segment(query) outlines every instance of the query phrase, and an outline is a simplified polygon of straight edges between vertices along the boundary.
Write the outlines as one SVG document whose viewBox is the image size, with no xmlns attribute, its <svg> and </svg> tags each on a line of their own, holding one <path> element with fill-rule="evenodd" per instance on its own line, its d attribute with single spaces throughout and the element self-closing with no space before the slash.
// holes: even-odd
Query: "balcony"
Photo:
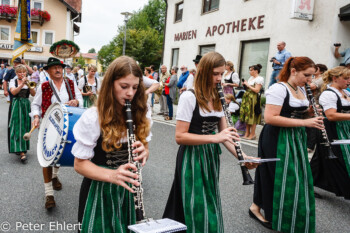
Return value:
<svg viewBox="0 0 350 233">
<path fill-rule="evenodd" d="M 0 5 L 0 20 L 5 20 L 9 22 L 12 22 L 12 20 L 16 21 L 17 11 L 17 7 L 13 7 L 8 5 Z M 43 11 L 39 9 L 31 9 L 31 22 L 34 23 L 38 23 L 42 26 L 43 25 L 45 21 L 50 21 L 51 17 L 49 13 L 47 11 Z"/>
</svg>

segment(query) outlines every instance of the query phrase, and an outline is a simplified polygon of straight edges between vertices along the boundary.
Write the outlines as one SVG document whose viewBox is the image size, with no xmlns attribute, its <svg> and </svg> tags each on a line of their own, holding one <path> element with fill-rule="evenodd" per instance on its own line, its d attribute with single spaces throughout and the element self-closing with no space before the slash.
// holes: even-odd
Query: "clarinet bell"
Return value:
<svg viewBox="0 0 350 233">
<path fill-rule="evenodd" d="M 246 169 L 242 169 L 243 183 L 243 185 L 250 185 L 254 184 L 254 182 L 247 168 Z"/>
<path fill-rule="evenodd" d="M 334 153 L 330 145 L 328 148 L 328 155 L 327 159 L 337 159 L 337 158 Z"/>
</svg>

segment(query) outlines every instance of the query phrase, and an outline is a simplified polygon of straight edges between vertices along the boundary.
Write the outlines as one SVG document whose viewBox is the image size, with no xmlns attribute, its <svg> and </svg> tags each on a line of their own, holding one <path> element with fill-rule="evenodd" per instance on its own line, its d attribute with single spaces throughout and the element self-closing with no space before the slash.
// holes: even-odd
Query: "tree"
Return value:
<svg viewBox="0 0 350 233">
<path fill-rule="evenodd" d="M 96 50 L 93 48 L 92 48 L 88 50 L 88 53 L 96 53 Z"/>
<path fill-rule="evenodd" d="M 80 55 L 80 56 L 77 63 L 82 65 L 83 68 L 85 64 L 85 62 L 84 57 L 83 59 L 81 52 Z"/>
<path fill-rule="evenodd" d="M 125 54 L 132 57 L 137 61 L 138 61 L 141 67 L 148 66 L 152 64 L 157 66 L 161 62 L 165 16 L 166 3 L 162 0 L 150 0 L 148 4 L 138 11 L 134 13 L 127 23 L 127 36 Z M 117 34 L 108 45 L 103 46 L 98 53 L 98 59 L 104 69 L 106 69 L 111 62 L 117 57 L 122 55 L 124 34 L 125 27 L 119 25 Z"/>
</svg>

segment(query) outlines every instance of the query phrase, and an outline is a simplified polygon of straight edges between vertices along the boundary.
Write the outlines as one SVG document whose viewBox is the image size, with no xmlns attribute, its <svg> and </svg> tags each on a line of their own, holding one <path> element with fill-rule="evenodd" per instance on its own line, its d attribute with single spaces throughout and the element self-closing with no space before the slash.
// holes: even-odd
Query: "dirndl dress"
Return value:
<svg viewBox="0 0 350 233">
<path fill-rule="evenodd" d="M 128 229 L 128 225 L 132 225 L 136 223 L 134 198 L 133 194 L 121 186 L 106 182 L 98 181 L 84 177 L 81 187 L 79 201 L 78 222 L 82 223 L 81 230 L 82 233 L 111 232 L 132 232 Z M 119 150 L 107 153 L 102 150 L 102 137 L 100 137 L 94 150 L 95 156 L 90 160 L 95 164 L 106 168 L 115 169 L 128 162 L 128 155 L 127 144 L 124 142 Z"/>
<path fill-rule="evenodd" d="M 30 149 L 30 141 L 24 141 L 23 137 L 25 133 L 31 131 L 31 119 L 29 114 L 31 111 L 29 98 L 30 90 L 28 89 L 21 89 L 19 93 L 13 97 L 11 102 L 9 115 L 8 126 L 8 137 L 9 153 L 14 153 L 25 152 Z M 18 85 L 16 79 L 15 81 L 16 88 Z"/>
<path fill-rule="evenodd" d="M 187 233 L 193 233 L 198 232 L 205 233 L 224 232 L 223 221 L 219 188 L 219 181 L 220 159 L 221 150 L 219 144 L 205 144 L 201 145 L 180 145 L 177 156 L 174 180 L 166 206 L 163 218 L 169 218 L 184 223 L 187 227 Z M 189 133 L 198 134 L 214 134 L 220 118 L 215 116 L 203 117 L 200 115 L 198 103 L 196 103 L 189 129 Z"/>
<path fill-rule="evenodd" d="M 261 114 L 257 115 L 255 114 L 254 109 L 255 104 L 258 102 L 258 94 L 254 92 L 250 89 L 248 89 L 244 94 L 242 98 L 242 101 L 240 109 L 240 121 L 245 123 L 249 125 L 258 124 L 262 123 L 261 122 Z M 254 85 L 255 87 L 255 82 Z"/>
<path fill-rule="evenodd" d="M 259 139 L 258 154 L 262 159 L 269 158 L 278 158 L 281 160 L 276 162 L 264 163 L 257 167 L 255 175 L 254 195 L 253 202 L 264 210 L 266 220 L 272 222 L 272 228 L 277 231 L 284 232 L 315 232 L 315 203 L 313 187 L 313 180 L 308 158 L 306 143 L 306 135 L 304 127 L 281 127 L 265 124 L 262 131 Z M 280 115 L 284 117 L 293 118 L 300 118 L 308 107 L 292 107 L 289 103 L 289 93 L 287 90 L 287 94 L 284 100 Z"/>
<path fill-rule="evenodd" d="M 346 199 L 350 199 L 350 145 L 333 145 L 331 148 L 337 159 L 328 159 L 328 155 L 327 150 L 323 144 L 319 144 L 322 142 L 321 134 L 319 133 L 315 152 L 311 161 L 310 161 L 315 186 L 333 193 L 337 196 L 342 196 Z M 329 121 L 328 119 L 324 119 L 324 123 L 329 141 L 344 139 L 350 139 L 350 121 Z M 327 89 L 324 91 L 331 91 L 335 93 L 338 98 L 337 103 L 337 112 L 342 113 L 350 113 L 350 106 L 342 106 L 340 98 L 332 89 Z"/>
</svg>

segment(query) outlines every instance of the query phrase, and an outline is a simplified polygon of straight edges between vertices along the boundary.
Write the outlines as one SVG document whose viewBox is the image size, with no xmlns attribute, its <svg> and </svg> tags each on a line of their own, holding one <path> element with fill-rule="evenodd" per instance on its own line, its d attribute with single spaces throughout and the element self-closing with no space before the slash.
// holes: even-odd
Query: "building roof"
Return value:
<svg viewBox="0 0 350 233">
<path fill-rule="evenodd" d="M 82 0 L 60 0 L 63 2 L 67 4 L 68 5 L 70 6 L 67 6 L 73 8 L 74 11 L 75 9 L 76 13 L 81 13 L 82 5 Z"/>
<path fill-rule="evenodd" d="M 83 58 L 90 59 L 97 59 L 97 53 L 78 53 L 75 55 L 75 58 L 79 58 L 80 56 L 80 54 L 81 54 Z"/>
</svg>

